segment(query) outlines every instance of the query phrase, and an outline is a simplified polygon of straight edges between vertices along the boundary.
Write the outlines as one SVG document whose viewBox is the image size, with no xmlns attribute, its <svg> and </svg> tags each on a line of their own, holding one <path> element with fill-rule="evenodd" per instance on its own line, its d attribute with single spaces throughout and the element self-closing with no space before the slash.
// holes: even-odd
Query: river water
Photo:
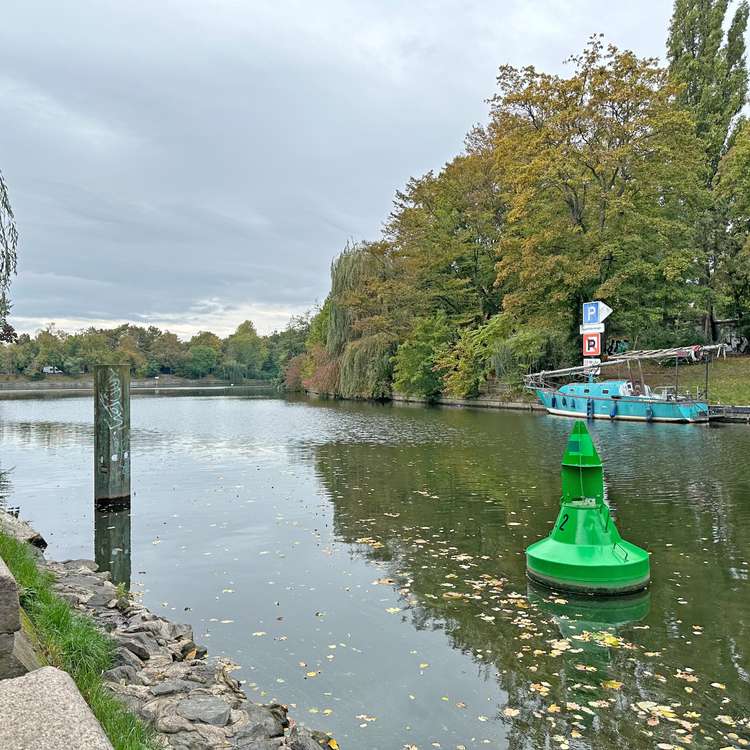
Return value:
<svg viewBox="0 0 750 750">
<path fill-rule="evenodd" d="M 730 425 L 707 427 L 596 422 L 590 428 L 605 465 L 609 501 L 623 537 L 651 551 L 653 583 L 647 595 L 630 600 L 583 601 L 530 589 L 524 575 L 524 547 L 549 531 L 559 499 L 559 463 L 572 420 L 536 414 L 266 398 L 141 396 L 132 400 L 133 512 L 94 517 L 92 506 L 92 398 L 34 399 L 0 402 L 1 469 L 12 469 L 8 500 L 46 536 L 51 558 L 97 557 L 158 613 L 193 624 L 197 640 L 243 665 L 237 674 L 254 700 L 287 702 L 298 721 L 333 732 L 342 748 L 595 748 L 746 747 L 750 737 L 750 428 Z"/>
</svg>

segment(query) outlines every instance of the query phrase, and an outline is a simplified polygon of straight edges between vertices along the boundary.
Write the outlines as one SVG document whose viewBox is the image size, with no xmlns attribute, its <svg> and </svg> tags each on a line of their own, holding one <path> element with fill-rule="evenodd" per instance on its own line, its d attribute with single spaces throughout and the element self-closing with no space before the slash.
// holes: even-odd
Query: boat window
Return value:
<svg viewBox="0 0 750 750">
<path fill-rule="evenodd" d="M 602 389 L 602 394 L 609 394 L 609 389 Z"/>
<path fill-rule="evenodd" d="M 588 388 L 586 388 L 585 390 L 584 388 L 584 393 L 588 393 L 590 392 Z"/>
</svg>

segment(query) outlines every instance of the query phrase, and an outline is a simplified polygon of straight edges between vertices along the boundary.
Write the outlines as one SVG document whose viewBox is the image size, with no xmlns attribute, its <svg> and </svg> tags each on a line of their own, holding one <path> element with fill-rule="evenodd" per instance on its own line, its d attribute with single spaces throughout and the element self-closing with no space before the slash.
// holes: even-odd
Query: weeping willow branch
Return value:
<svg viewBox="0 0 750 750">
<path fill-rule="evenodd" d="M 0 174 L 0 340 L 9 341 L 15 340 L 15 333 L 6 320 L 10 307 L 9 290 L 12 276 L 15 275 L 17 261 L 16 252 L 18 237 L 14 214 L 9 199 L 7 185 L 1 171 Z"/>
</svg>

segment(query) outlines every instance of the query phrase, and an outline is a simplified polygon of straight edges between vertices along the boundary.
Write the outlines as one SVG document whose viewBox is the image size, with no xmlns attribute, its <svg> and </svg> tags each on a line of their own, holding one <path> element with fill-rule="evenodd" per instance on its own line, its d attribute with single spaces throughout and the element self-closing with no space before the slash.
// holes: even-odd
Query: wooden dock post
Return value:
<svg viewBox="0 0 750 750">
<path fill-rule="evenodd" d="M 130 495 L 130 371 L 128 365 L 94 365 L 94 419 L 95 441 L 94 492 L 95 506 L 129 503 Z"/>
</svg>

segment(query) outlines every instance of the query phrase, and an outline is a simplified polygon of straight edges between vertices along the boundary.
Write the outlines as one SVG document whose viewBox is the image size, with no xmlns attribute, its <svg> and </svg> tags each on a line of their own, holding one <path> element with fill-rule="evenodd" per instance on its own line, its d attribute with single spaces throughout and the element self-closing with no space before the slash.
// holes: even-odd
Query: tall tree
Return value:
<svg viewBox="0 0 750 750">
<path fill-rule="evenodd" d="M 739 2 L 727 27 L 728 0 L 676 0 L 667 43 L 671 75 L 683 86 L 677 98 L 693 111 L 699 136 L 704 144 L 708 165 L 706 184 L 711 191 L 711 200 L 701 220 L 699 237 L 704 263 L 700 280 L 704 291 L 705 335 L 713 340 L 717 333 L 715 322 L 716 311 L 727 291 L 725 287 L 734 257 L 734 244 L 724 201 L 714 191 L 721 162 L 730 147 L 741 121 L 741 111 L 747 100 L 748 84 L 745 35 L 747 28 L 749 8 L 747 0 Z"/>
<path fill-rule="evenodd" d="M 7 320 L 10 309 L 9 289 L 12 277 L 16 271 L 16 254 L 18 235 L 14 215 L 9 198 L 7 185 L 1 171 L 0 173 L 0 341 L 14 341 L 16 337 L 15 331 Z"/>
<path fill-rule="evenodd" d="M 696 274 L 695 232 L 696 214 L 703 206 L 704 156 L 689 112 L 675 103 L 678 88 L 655 60 L 639 58 L 593 38 L 581 55 L 571 59 L 575 68 L 567 79 L 531 68 L 501 67 L 498 80 L 500 92 L 494 101 L 492 119 L 485 136 L 495 156 L 499 184 L 508 209 L 499 248 L 498 282 L 507 288 L 502 307 L 526 325 L 550 327 L 577 333 L 580 304 L 587 298 L 602 298 L 618 309 L 617 321 L 624 332 L 643 341 L 648 332 L 675 327 L 692 312 L 692 280 Z"/>
<path fill-rule="evenodd" d="M 709 163 L 706 183 L 711 184 L 721 159 L 727 148 L 739 114 L 746 101 L 748 84 L 748 76 L 745 57 L 745 34 L 747 27 L 749 9 L 746 0 L 739 3 L 725 34 L 724 26 L 729 4 L 728 0 L 675 0 L 667 44 L 670 74 L 683 85 L 677 99 L 691 108 L 695 115 L 698 136 L 704 141 Z"/>
</svg>

